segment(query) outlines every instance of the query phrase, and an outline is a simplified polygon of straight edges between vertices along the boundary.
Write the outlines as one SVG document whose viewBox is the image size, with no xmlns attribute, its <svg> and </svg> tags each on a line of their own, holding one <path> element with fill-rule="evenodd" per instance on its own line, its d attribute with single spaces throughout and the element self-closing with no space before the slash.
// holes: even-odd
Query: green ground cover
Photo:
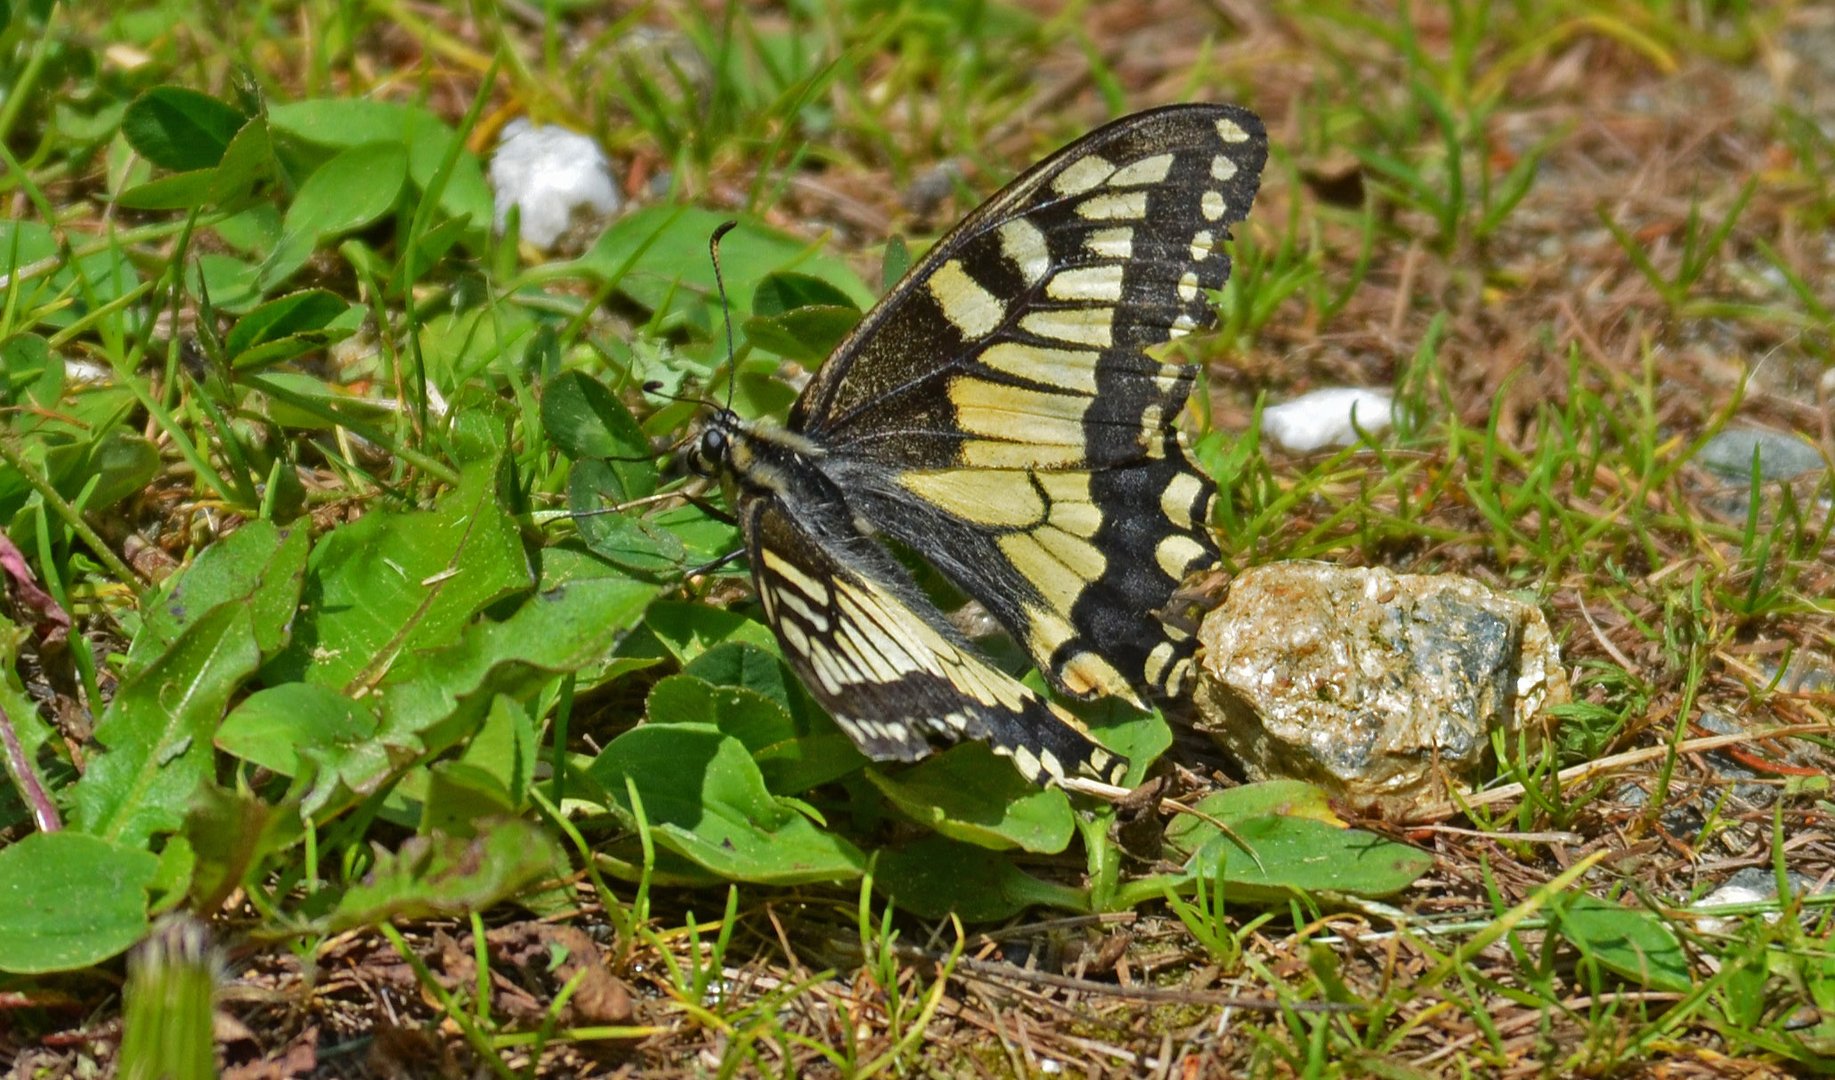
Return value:
<svg viewBox="0 0 1835 1080">
<path fill-rule="evenodd" d="M 192 1075 L 1031 1075 L 1066 1069 L 1154 1075 L 1801 1075 L 1834 1070 L 1835 688 L 1835 15 L 1812 3 L 1273 3 L 641 5 L 333 3 L 61 5 L 0 0 L 0 569 L 0 751 L 0 1058 L 25 1076 Z M 1092 725 L 1209 818 L 1145 816 L 1164 849 L 1140 858 L 1138 809 L 1037 790 L 973 745 L 908 768 L 871 768 L 782 664 L 740 566 L 695 573 L 737 546 L 731 524 L 675 496 L 696 394 L 781 416 L 805 373 L 924 245 L 1027 164 L 1116 114 L 1183 99 L 1242 102 L 1266 119 L 1273 153 L 1212 333 L 1187 350 L 1204 372 L 1188 423 L 1196 456 L 1222 486 L 1216 520 L 1230 571 L 1288 557 L 1468 575 L 1542 605 L 1577 689 L 1552 741 L 1506 760 L 1488 791 L 1403 827 L 1343 817 L 1310 790 L 1231 784 L 1227 759 L 1162 716 L 1097 709 Z M 517 116 L 591 132 L 607 150 L 627 206 L 573 251 L 549 256 L 492 231 L 489 149 Z M 1338 383 L 1395 389 L 1396 431 L 1347 451 L 1285 455 L 1258 437 L 1262 404 Z M 722 258 L 739 348 L 731 365 L 706 243 L 731 218 Z M 1216 821 L 1259 855 L 1229 859 Z"/>
</svg>

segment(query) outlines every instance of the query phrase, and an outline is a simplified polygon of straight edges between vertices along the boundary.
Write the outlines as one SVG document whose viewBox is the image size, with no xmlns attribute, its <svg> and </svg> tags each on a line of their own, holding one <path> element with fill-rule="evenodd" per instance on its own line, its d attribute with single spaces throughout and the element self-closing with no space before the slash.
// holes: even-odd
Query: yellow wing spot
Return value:
<svg viewBox="0 0 1835 1080">
<path fill-rule="evenodd" d="M 972 434 L 1011 440 L 1017 438 L 1050 445 L 1082 445 L 1082 419 L 1093 399 L 1080 395 L 1003 385 L 973 376 L 958 376 L 950 381 L 948 392 L 959 428 Z"/>
<path fill-rule="evenodd" d="M 921 499 L 963 520 L 994 528 L 1028 528 L 1040 523 L 1046 516 L 1046 506 L 1025 472 L 978 469 L 946 469 L 903 472 L 899 477 L 899 483 Z M 1055 521 L 1055 504 L 1051 513 Z"/>
<path fill-rule="evenodd" d="M 829 620 L 825 612 L 819 611 L 808 600 L 793 592 L 779 590 L 778 601 L 791 610 L 813 629 L 818 632 L 826 632 L 829 628 Z"/>
<path fill-rule="evenodd" d="M 1068 610 L 1091 579 L 1081 575 L 1043 545 L 1035 533 L 1008 533 L 1000 536 L 997 541 L 1003 553 L 1037 589 L 1054 611 Z M 1043 649 L 1033 648 L 1035 655 L 1047 656 L 1071 634 L 1068 624 L 1063 624 L 1063 636 L 1041 642 L 1047 646 Z M 1035 611 L 1033 635 L 1051 634 L 1054 628 L 1046 627 Z"/>
<path fill-rule="evenodd" d="M 1250 137 L 1246 130 L 1229 118 L 1222 118 L 1216 121 L 1216 126 L 1220 139 L 1226 143 L 1239 143 L 1248 141 Z"/>
<path fill-rule="evenodd" d="M 926 655 L 921 646 L 912 640 L 908 630 L 873 597 L 856 594 L 849 589 L 842 592 L 837 599 L 848 615 L 845 625 L 863 632 L 873 631 L 876 640 L 871 643 L 858 640 L 852 631 L 837 636 L 850 654 L 857 654 L 862 667 L 873 666 L 868 654 L 877 655 L 888 667 L 892 678 L 910 672 L 924 670 L 936 672 L 935 666 L 926 662 Z M 878 605 L 877 612 L 868 610 L 866 600 L 872 600 Z"/>
<path fill-rule="evenodd" d="M 1111 187 L 1133 187 L 1160 183 L 1166 178 L 1175 159 L 1171 152 L 1142 159 L 1121 168 L 1108 177 L 1107 184 Z"/>
<path fill-rule="evenodd" d="M 1196 504 L 1203 491 L 1203 483 L 1196 475 L 1187 472 L 1176 475 L 1167 485 L 1161 495 L 1160 506 L 1165 517 L 1176 526 L 1187 526 L 1193 522 Z"/>
<path fill-rule="evenodd" d="M 1045 774 L 1058 778 L 1064 778 L 1064 770 L 1062 764 L 1050 750 L 1041 748 L 1038 752 L 1039 763 Z"/>
<path fill-rule="evenodd" d="M 1065 270 L 1052 277 L 1046 287 L 1047 296 L 1060 301 L 1104 301 L 1113 303 L 1121 301 L 1123 280 L 1123 268 L 1119 263 Z"/>
<path fill-rule="evenodd" d="M 1055 501 L 1050 510 L 1050 521 L 1052 525 L 1070 534 L 1087 539 L 1094 537 L 1101 527 L 1103 519 L 1100 510 L 1091 502 Z"/>
<path fill-rule="evenodd" d="M 809 651 L 810 641 L 799 625 L 792 621 L 786 620 L 774 620 L 775 624 L 779 632 L 792 652 L 799 655 L 807 655 Z"/>
<path fill-rule="evenodd" d="M 1053 190 L 1063 196 L 1074 196 L 1095 188 L 1115 173 L 1116 167 L 1110 162 L 1096 154 L 1078 159 L 1065 168 L 1052 183 Z"/>
<path fill-rule="evenodd" d="M 1198 280 L 1195 272 L 1187 271 L 1180 279 L 1177 285 L 1177 290 L 1180 300 L 1185 303 L 1190 303 L 1196 300 L 1198 295 Z"/>
<path fill-rule="evenodd" d="M 1169 697 L 1176 697 L 1181 694 L 1192 670 L 1192 661 L 1189 657 L 1180 660 L 1174 664 L 1168 672 L 1164 684 L 1164 693 Z"/>
<path fill-rule="evenodd" d="M 1042 769 L 1040 761 L 1027 747 L 1016 745 L 1009 748 L 996 747 L 996 750 L 1006 749 L 1019 772 L 1029 780 L 1034 781 L 1041 775 Z"/>
<path fill-rule="evenodd" d="M 1212 252 L 1214 242 L 1213 233 L 1208 230 L 1201 230 L 1194 235 L 1190 248 L 1190 253 L 1193 261 L 1203 262 Z"/>
<path fill-rule="evenodd" d="M 992 369 L 1040 383 L 1092 396 L 1097 390 L 1096 369 L 1099 353 L 1081 350 L 1063 350 L 1001 341 L 976 356 L 977 361 Z"/>
<path fill-rule="evenodd" d="M 1054 501 L 1090 501 L 1090 474 L 1082 472 L 1039 474 L 1036 478 L 1048 497 Z"/>
<path fill-rule="evenodd" d="M 1080 440 L 1073 444 L 1046 445 L 1035 443 L 992 440 L 972 440 L 962 444 L 961 459 L 963 464 L 972 468 L 989 469 L 1060 469 L 1081 466 L 1085 460 L 1085 449 Z"/>
<path fill-rule="evenodd" d="M 1101 577 L 1107 566 L 1106 559 L 1100 549 L 1086 540 L 1058 528 L 1049 526 L 1035 530 L 1032 534 L 1044 548 L 1085 582 L 1093 581 Z"/>
<path fill-rule="evenodd" d="M 1038 228 L 1023 218 L 1017 218 L 1001 226 L 998 232 L 1003 254 L 1014 266 L 1028 285 L 1036 284 L 1050 272 L 1051 261 L 1047 243 L 1043 234 Z"/>
<path fill-rule="evenodd" d="M 883 651 L 871 647 L 849 630 L 845 629 L 833 638 L 840 653 L 851 666 L 865 673 L 874 681 L 883 683 L 897 680 L 898 674 L 887 661 Z"/>
<path fill-rule="evenodd" d="M 1227 155 L 1215 155 L 1212 160 L 1210 172 L 1213 178 L 1221 182 L 1227 182 L 1235 176 L 1238 170 L 1237 166 Z"/>
<path fill-rule="evenodd" d="M 1071 344 L 1107 349 L 1112 343 L 1113 308 L 1086 308 L 1035 311 L 1022 317 L 1020 324 L 1023 329 L 1038 336 Z"/>
<path fill-rule="evenodd" d="M 1085 697 L 1094 694 L 1120 697 L 1138 707 L 1142 704 L 1125 677 L 1111 664 L 1095 653 L 1087 650 L 1078 653 L 1060 670 L 1059 676 L 1065 687 L 1074 694 Z"/>
<path fill-rule="evenodd" d="M 1216 221 L 1223 217 L 1227 208 L 1227 204 L 1222 195 L 1216 191 L 1206 191 L 1201 199 L 1201 211 L 1207 220 Z"/>
<path fill-rule="evenodd" d="M 829 591 L 825 585 L 805 573 L 802 569 L 775 552 L 768 549 L 764 552 L 764 563 L 767 569 L 800 592 L 808 599 L 825 605 L 829 597 Z"/>
<path fill-rule="evenodd" d="M 1150 457 L 1158 458 L 1162 455 L 1160 435 L 1165 425 L 1164 411 L 1158 403 L 1152 403 L 1143 408 L 1140 423 L 1142 444 L 1148 451 Z"/>
<path fill-rule="evenodd" d="M 940 675 L 977 702 L 1014 711 L 1020 709 L 1029 692 L 1009 676 L 962 652 L 927 623 L 913 615 L 895 598 L 867 582 L 861 599 L 871 601 L 877 613 L 873 621 L 898 640 L 915 660 L 936 662 L 920 662 L 920 667 Z"/>
<path fill-rule="evenodd" d="M 958 260 L 950 260 L 937 269 L 926 284 L 945 316 L 964 336 L 972 339 L 985 336 L 998 327 L 1005 316 L 1005 307 L 1001 300 L 968 275 Z"/>
<path fill-rule="evenodd" d="M 1182 314 L 1176 317 L 1168 329 L 1169 338 L 1176 339 L 1185 336 L 1197 327 L 1197 322 L 1193 317 L 1187 314 Z"/>
<path fill-rule="evenodd" d="M 1156 686 L 1162 685 L 1163 677 L 1176 652 L 1176 645 L 1170 641 L 1163 641 L 1152 649 L 1144 661 L 1143 672 L 1145 680 L 1148 684 Z"/>
<path fill-rule="evenodd" d="M 832 696 L 840 694 L 843 686 L 852 681 L 844 679 L 837 666 L 834 656 L 824 648 L 814 648 L 806 654 L 810 667 L 824 690 Z"/>
<path fill-rule="evenodd" d="M 1037 478 L 1051 503 L 1049 512 L 1051 525 L 1071 535 L 1087 539 L 1093 537 L 1102 524 L 1102 512 L 1092 503 L 1089 487 L 1089 474 L 1084 472 L 1038 473 Z"/>
<path fill-rule="evenodd" d="M 1085 238 L 1084 246 L 1087 251 L 1100 257 L 1124 261 L 1132 258 L 1132 248 L 1133 228 L 1122 226 L 1094 230 Z"/>
<path fill-rule="evenodd" d="M 1190 566 L 1207 556 L 1207 552 L 1196 540 L 1187 535 L 1177 534 L 1164 538 L 1156 548 L 1155 555 L 1158 565 L 1170 577 L 1181 580 Z"/>
<path fill-rule="evenodd" d="M 1076 211 L 1079 216 L 1091 220 L 1138 220 L 1146 217 L 1147 194 L 1145 190 L 1099 194 L 1085 199 L 1077 204 Z"/>
</svg>

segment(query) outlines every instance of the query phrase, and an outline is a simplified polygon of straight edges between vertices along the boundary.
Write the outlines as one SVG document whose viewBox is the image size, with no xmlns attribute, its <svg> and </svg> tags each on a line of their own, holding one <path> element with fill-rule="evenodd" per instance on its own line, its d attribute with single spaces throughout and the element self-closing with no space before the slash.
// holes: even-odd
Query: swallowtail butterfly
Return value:
<svg viewBox="0 0 1835 1080">
<path fill-rule="evenodd" d="M 982 739 L 1037 784 L 1077 776 L 1118 784 L 1129 763 L 1096 743 L 1072 715 L 988 662 L 922 593 L 878 537 L 894 538 L 987 608 L 1035 662 L 1054 690 L 1074 698 L 1179 694 L 1192 671 L 1191 633 L 1158 617 L 1186 576 L 1215 565 L 1219 552 L 1207 526 L 1214 485 L 1190 460 L 1175 425 L 1195 378 L 1190 365 L 1158 359 L 1148 350 L 1215 322 L 1209 292 L 1223 287 L 1231 264 L 1220 246 L 1253 202 L 1268 147 L 1260 119 L 1238 106 L 1198 104 L 1152 109 L 1103 126 L 1040 162 L 964 219 L 873 308 L 808 383 L 783 426 L 745 421 L 727 409 L 711 417 L 690 449 L 695 469 L 726 481 L 764 611 L 792 668 L 864 752 L 877 760 L 918 760 L 940 744 Z"/>
</svg>

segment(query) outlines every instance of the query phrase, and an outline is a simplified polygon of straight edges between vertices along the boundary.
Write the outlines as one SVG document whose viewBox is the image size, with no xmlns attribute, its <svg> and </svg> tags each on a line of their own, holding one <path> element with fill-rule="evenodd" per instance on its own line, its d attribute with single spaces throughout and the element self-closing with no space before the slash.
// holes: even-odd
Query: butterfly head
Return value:
<svg viewBox="0 0 1835 1080">
<path fill-rule="evenodd" d="M 729 473 L 735 467 L 734 456 L 736 446 L 744 440 L 744 423 L 731 409 L 719 409 L 707 422 L 688 448 L 688 467 L 697 475 L 712 478 L 719 478 Z"/>
</svg>

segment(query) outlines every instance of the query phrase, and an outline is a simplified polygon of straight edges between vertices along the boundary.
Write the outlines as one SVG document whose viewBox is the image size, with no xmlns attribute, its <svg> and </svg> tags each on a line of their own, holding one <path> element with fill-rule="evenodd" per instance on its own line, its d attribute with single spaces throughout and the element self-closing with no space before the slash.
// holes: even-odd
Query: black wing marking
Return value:
<svg viewBox="0 0 1835 1080">
<path fill-rule="evenodd" d="M 862 750 L 874 759 L 911 761 L 964 738 L 986 741 L 1036 784 L 1075 775 L 1120 784 L 1129 762 L 1095 743 L 1073 717 L 982 659 L 917 591 L 901 567 L 875 542 L 853 531 L 840 505 L 803 507 L 812 517 L 801 523 L 782 499 L 767 495 L 750 498 L 742 506 L 741 519 L 759 595 L 786 657 L 805 684 Z"/>
</svg>

